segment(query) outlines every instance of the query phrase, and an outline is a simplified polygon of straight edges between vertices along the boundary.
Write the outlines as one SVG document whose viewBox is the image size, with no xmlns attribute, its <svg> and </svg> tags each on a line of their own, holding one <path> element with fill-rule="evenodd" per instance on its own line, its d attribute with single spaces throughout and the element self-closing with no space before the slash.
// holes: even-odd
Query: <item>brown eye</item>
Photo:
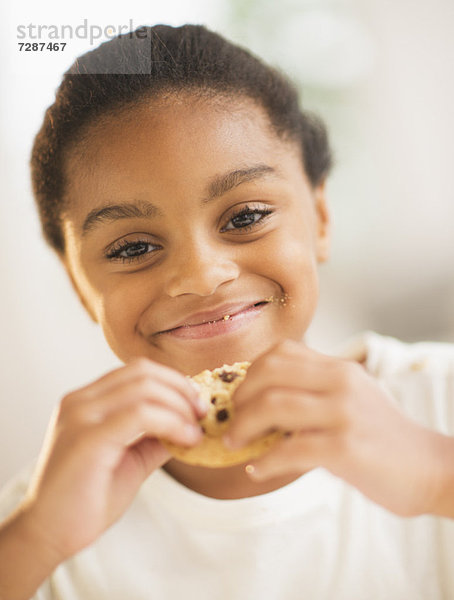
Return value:
<svg viewBox="0 0 454 600">
<path fill-rule="evenodd" d="M 232 216 L 226 225 L 222 228 L 222 232 L 238 230 L 241 231 L 249 231 L 273 212 L 271 209 L 253 209 L 246 207 Z"/>
<path fill-rule="evenodd" d="M 129 244 L 122 250 L 118 254 L 118 256 L 124 256 L 125 258 L 130 257 L 137 256 L 146 253 L 148 248 L 151 244 L 141 242 L 134 244 Z"/>
<path fill-rule="evenodd" d="M 248 213 L 243 213 L 236 216 L 231 219 L 231 222 L 235 228 L 239 228 L 244 227 L 251 225 L 261 219 L 261 215 L 257 213 L 250 212 Z"/>
<path fill-rule="evenodd" d="M 117 244 L 106 254 L 106 258 L 113 261 L 132 262 L 153 253 L 161 247 L 141 239 L 133 242 L 126 241 L 122 241 Z"/>
</svg>

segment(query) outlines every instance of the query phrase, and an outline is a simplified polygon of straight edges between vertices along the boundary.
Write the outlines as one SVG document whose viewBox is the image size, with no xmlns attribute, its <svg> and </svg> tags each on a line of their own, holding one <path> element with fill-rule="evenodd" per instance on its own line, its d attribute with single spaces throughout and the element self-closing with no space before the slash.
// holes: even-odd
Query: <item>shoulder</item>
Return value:
<svg viewBox="0 0 454 600">
<path fill-rule="evenodd" d="M 390 336 L 384 336 L 372 331 L 365 331 L 349 340 L 340 347 L 338 355 L 362 362 L 370 373 L 378 377 L 389 377 L 408 372 L 423 372 L 441 375 L 454 375 L 454 344 L 447 343 L 426 341 L 414 343 L 407 343 Z"/>
</svg>

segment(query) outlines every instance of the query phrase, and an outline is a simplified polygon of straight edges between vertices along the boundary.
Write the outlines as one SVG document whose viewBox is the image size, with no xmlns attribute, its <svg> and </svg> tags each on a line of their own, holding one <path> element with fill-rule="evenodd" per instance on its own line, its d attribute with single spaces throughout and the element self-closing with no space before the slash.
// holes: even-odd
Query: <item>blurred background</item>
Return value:
<svg viewBox="0 0 454 600">
<path fill-rule="evenodd" d="M 0 131 L 2 196 L 0 206 L 1 330 L 0 485 L 37 454 L 52 410 L 64 394 L 89 382 L 119 365 L 100 332 L 83 310 L 54 254 L 43 243 L 31 192 L 28 163 L 31 146 L 46 107 L 51 104 L 62 75 L 77 56 L 107 39 L 71 39 L 63 52 L 20 52 L 17 38 L 18 25 L 83 25 L 84 19 L 101 27 L 165 23 L 177 25 L 189 22 L 204 24 L 252 50 L 289 73 L 302 89 L 302 104 L 323 117 L 330 131 L 337 162 L 328 186 L 333 225 L 332 258 L 321 270 L 321 303 L 307 340 L 315 347 L 329 353 L 348 337 L 367 329 L 408 341 L 425 340 L 454 341 L 454 191 L 452 162 L 454 155 L 454 3 L 450 0 L 335 0 L 247 0 L 132 0 L 120 8 L 113 3 L 80 1 L 73 5 L 47 1 L 10 3 L 0 13 L 1 87 L 1 116 Z"/>
</svg>

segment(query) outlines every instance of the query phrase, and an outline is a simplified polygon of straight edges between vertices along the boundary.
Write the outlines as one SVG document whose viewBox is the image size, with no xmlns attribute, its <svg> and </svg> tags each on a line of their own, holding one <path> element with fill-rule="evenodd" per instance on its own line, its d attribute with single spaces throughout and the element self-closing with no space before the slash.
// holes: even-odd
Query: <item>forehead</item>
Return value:
<svg viewBox="0 0 454 600">
<path fill-rule="evenodd" d="M 171 193 L 179 197 L 200 194 L 209 179 L 220 173 L 257 164 L 267 164 L 279 171 L 295 168 L 303 174 L 302 162 L 298 145 L 278 138 L 265 111 L 250 99 L 232 100 L 217 98 L 176 97 L 171 99 L 147 102 L 104 118 L 91 126 L 84 135 L 83 142 L 71 150 L 66 163 L 67 205 L 85 212 L 103 199 L 133 194 L 139 196 L 152 192 L 156 195 Z"/>
</svg>

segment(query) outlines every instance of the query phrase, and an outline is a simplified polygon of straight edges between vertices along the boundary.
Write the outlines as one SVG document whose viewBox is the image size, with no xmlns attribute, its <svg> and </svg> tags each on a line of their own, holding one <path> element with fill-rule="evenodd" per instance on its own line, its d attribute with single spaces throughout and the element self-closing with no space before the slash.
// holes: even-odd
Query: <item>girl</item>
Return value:
<svg viewBox="0 0 454 600">
<path fill-rule="evenodd" d="M 81 300 L 124 365 L 63 398 L 51 423 L 39 460 L 30 476 L 16 481 L 5 491 L 1 505 L 5 518 L 0 533 L 0 598 L 5 599 L 130 599 L 379 598 L 446 598 L 454 595 L 454 578 L 449 565 L 454 558 L 454 422 L 452 410 L 454 351 L 440 344 L 407 345 L 369 333 L 345 357 L 326 356 L 307 347 L 303 340 L 316 308 L 318 292 L 317 265 L 329 256 L 329 219 L 324 186 L 332 161 L 325 129 L 318 119 L 300 110 L 294 87 L 281 75 L 246 52 L 200 26 L 169 27 L 160 25 L 117 37 L 79 58 L 65 75 L 35 141 L 31 162 L 33 186 L 45 237 L 57 253 Z M 160 438 L 191 447 L 200 441 L 203 409 L 186 375 L 243 359 L 254 362 L 235 396 L 237 414 L 224 442 L 235 449 L 272 430 L 291 432 L 265 455 L 250 464 L 218 469 L 189 466 L 171 458 Z"/>
</svg>

